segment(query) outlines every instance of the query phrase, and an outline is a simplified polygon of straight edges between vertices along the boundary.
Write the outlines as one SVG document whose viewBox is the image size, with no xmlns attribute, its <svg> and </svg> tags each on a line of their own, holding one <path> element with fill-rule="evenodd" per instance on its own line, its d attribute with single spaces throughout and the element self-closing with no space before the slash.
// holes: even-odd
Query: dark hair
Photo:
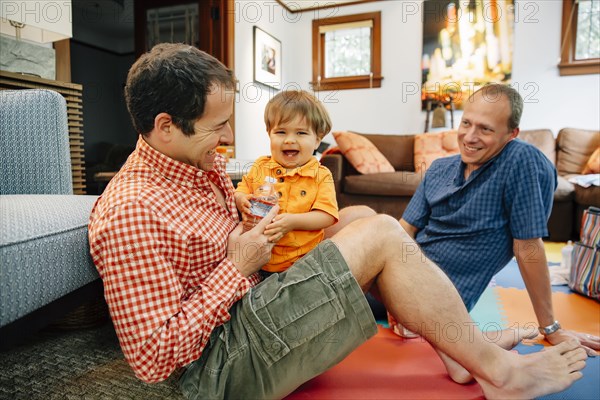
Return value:
<svg viewBox="0 0 600 400">
<path fill-rule="evenodd" d="M 304 117 L 308 123 L 315 132 L 318 138 L 322 139 L 331 129 L 331 121 L 328 113 L 323 104 L 315 97 L 309 93 L 303 90 L 287 90 L 279 93 L 270 100 L 266 106 L 264 115 L 265 125 L 268 132 L 273 127 L 281 122 L 285 123 L 290 121 L 298 116 Z"/>
<path fill-rule="evenodd" d="M 524 105 L 523 99 L 517 90 L 507 85 L 495 83 L 489 83 L 478 90 L 470 97 L 473 97 L 476 93 L 480 92 L 484 98 L 493 101 L 497 101 L 503 94 L 508 100 L 511 113 L 509 114 L 508 124 L 510 132 L 519 127 Z"/>
<path fill-rule="evenodd" d="M 162 43 L 155 46 L 148 52 L 142 55 L 133 65 L 129 71 L 124 91 L 127 107 L 136 131 L 144 135 L 148 134 L 153 129 L 155 116 L 163 112 L 171 116 L 174 124 L 181 129 L 185 135 L 190 136 L 194 134 L 194 122 L 203 115 L 207 96 L 215 85 L 222 85 L 228 89 L 233 89 L 235 85 L 235 79 L 231 70 L 225 67 L 220 61 L 208 54 L 192 46 L 181 44 Z"/>
</svg>

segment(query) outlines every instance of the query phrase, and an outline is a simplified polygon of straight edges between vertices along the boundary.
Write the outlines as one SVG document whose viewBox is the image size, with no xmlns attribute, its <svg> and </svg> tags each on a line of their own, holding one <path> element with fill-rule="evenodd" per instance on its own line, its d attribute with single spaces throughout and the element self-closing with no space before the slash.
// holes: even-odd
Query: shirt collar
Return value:
<svg viewBox="0 0 600 400">
<path fill-rule="evenodd" d="M 215 171 L 206 172 L 198 168 L 171 158 L 150 146 L 140 134 L 137 142 L 136 149 L 142 161 L 146 163 L 158 173 L 174 183 L 185 186 L 193 186 L 199 179 L 211 177 L 213 181 L 218 180 L 219 172 L 225 170 L 225 160 L 219 154 L 215 160 Z"/>
<path fill-rule="evenodd" d="M 288 169 L 282 166 L 278 163 L 272 158 L 265 163 L 266 167 L 272 172 L 272 176 L 277 177 L 292 176 L 296 175 L 314 178 L 318 176 L 319 167 L 320 165 L 318 160 L 313 156 L 307 163 L 297 168 Z"/>
<path fill-rule="evenodd" d="M 486 162 L 480 167 L 471 173 L 469 177 L 465 182 L 464 177 L 464 169 L 466 168 L 466 164 L 459 158 L 458 170 L 454 180 L 457 185 L 461 185 L 469 182 L 474 180 L 478 176 L 491 166 L 497 160 L 502 156 L 505 151 L 511 146 L 513 141 L 518 139 L 513 139 L 506 144 L 499 153 Z"/>
</svg>

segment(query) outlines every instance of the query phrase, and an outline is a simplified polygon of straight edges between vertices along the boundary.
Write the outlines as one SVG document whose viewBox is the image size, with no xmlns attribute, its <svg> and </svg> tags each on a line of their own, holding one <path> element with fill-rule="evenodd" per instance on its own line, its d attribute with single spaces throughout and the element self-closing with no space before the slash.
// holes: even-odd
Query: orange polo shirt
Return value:
<svg viewBox="0 0 600 400">
<path fill-rule="evenodd" d="M 314 157 L 304 165 L 298 168 L 288 170 L 267 156 L 262 156 L 256 160 L 251 168 L 238 185 L 236 191 L 248 194 L 254 193 L 255 189 L 262 184 L 268 175 L 277 179 L 275 187 L 279 195 L 280 213 L 304 213 L 316 210 L 324 212 L 334 217 L 337 223 L 339 217 L 335 189 L 331 172 Z M 270 272 L 279 272 L 284 271 L 296 261 L 315 247 L 324 239 L 324 229 L 309 231 L 290 231 L 274 246 L 269 263 L 264 266 L 263 270 Z"/>
</svg>

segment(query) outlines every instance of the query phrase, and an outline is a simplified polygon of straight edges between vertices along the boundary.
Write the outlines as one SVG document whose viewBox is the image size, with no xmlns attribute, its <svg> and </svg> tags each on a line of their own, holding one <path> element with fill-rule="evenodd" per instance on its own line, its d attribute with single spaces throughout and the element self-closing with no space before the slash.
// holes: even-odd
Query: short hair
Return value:
<svg viewBox="0 0 600 400">
<path fill-rule="evenodd" d="M 510 132 L 519 127 L 520 121 L 523 111 L 524 103 L 522 98 L 518 91 L 507 85 L 496 83 L 489 83 L 478 90 L 470 96 L 470 99 L 480 92 L 484 98 L 493 101 L 497 101 L 501 96 L 505 96 L 509 102 L 510 112 L 508 120 L 508 127 Z"/>
<path fill-rule="evenodd" d="M 316 97 L 304 90 L 287 90 L 279 93 L 275 96 L 267 103 L 264 114 L 264 119 L 267 131 L 268 133 L 274 125 L 275 126 L 280 123 L 285 123 L 290 121 L 299 116 L 303 117 L 309 125 L 316 133 L 317 137 L 321 139 L 331 131 L 331 121 L 328 113 L 325 107 Z"/>
<path fill-rule="evenodd" d="M 132 66 L 129 71 L 124 92 L 127 107 L 136 131 L 145 136 L 153 129 L 155 116 L 163 112 L 171 116 L 174 124 L 181 129 L 186 136 L 194 135 L 194 122 L 204 114 L 207 94 L 217 85 L 230 89 L 235 88 L 235 80 L 233 72 L 212 56 L 192 46 L 181 44 L 162 43 L 155 46 L 148 52 L 142 55 Z"/>
</svg>

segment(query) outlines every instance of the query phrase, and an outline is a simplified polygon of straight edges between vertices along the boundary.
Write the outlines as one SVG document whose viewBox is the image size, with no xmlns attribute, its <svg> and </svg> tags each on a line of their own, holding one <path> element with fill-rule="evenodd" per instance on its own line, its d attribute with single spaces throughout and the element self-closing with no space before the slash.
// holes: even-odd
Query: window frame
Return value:
<svg viewBox="0 0 600 400">
<path fill-rule="evenodd" d="M 579 60 L 575 59 L 576 49 L 576 35 L 578 23 L 578 11 L 579 3 L 575 0 L 563 0 L 561 39 L 561 59 L 558 65 L 560 76 L 577 75 L 596 74 L 600 74 L 600 58 L 596 58 L 583 60 Z"/>
<path fill-rule="evenodd" d="M 316 19 L 312 21 L 312 68 L 313 72 L 312 79 L 310 83 L 314 91 L 331 90 L 340 90 L 366 88 L 380 88 L 383 77 L 381 75 L 381 11 L 377 12 L 373 12 L 320 19 Z M 373 24 L 371 43 L 371 74 L 367 75 L 350 76 L 330 78 L 324 78 L 325 72 L 325 33 L 320 34 L 318 29 L 322 26 L 333 25 L 354 22 L 366 21 L 371 19 Z"/>
</svg>

